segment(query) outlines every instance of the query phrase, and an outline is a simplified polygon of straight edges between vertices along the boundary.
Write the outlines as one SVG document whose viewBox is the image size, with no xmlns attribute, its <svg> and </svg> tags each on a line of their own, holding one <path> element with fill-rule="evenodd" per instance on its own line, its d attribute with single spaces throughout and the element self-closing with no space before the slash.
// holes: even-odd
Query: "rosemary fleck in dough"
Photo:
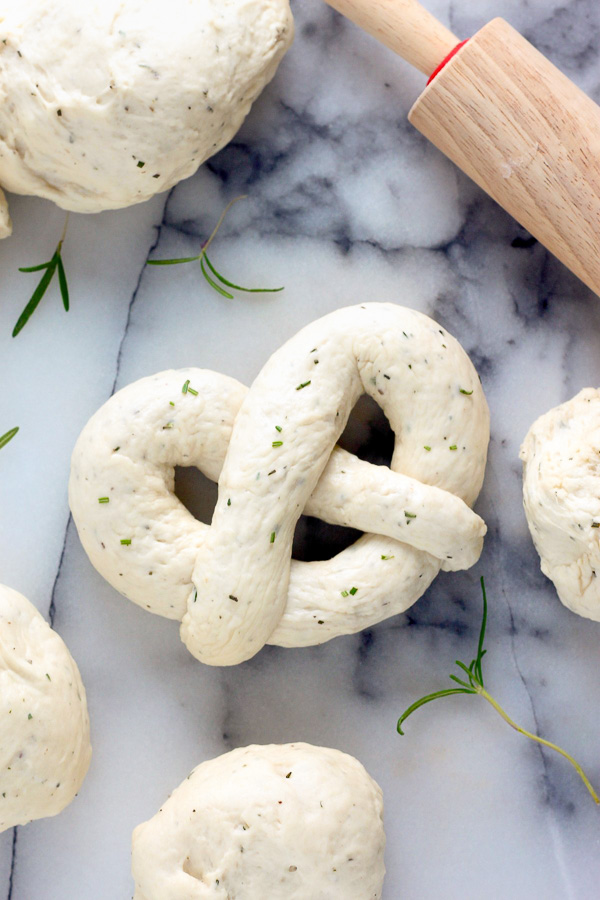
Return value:
<svg viewBox="0 0 600 900">
<path fill-rule="evenodd" d="M 40 818 L 58 814 L 73 800 L 82 783 L 90 763 L 91 753 L 86 696 L 77 667 L 64 643 L 27 599 L 10 588 L 0 585 L 0 831 Z"/>
<path fill-rule="evenodd" d="M 131 864 L 136 885 L 134 900 L 186 900 L 241 898 L 252 900 L 379 900 L 385 872 L 383 857 L 385 841 L 381 790 L 356 759 L 339 751 L 301 743 L 240 748 L 198 766 L 174 792 L 152 819 L 134 829 Z"/>
<path fill-rule="evenodd" d="M 530 532 L 541 561 L 541 568 L 544 574 L 553 581 L 562 603 L 575 613 L 600 622 L 600 389 L 586 388 L 570 400 L 552 409 L 533 423 L 521 447 L 520 457 L 523 462 L 523 490 L 524 506 Z"/>
<path fill-rule="evenodd" d="M 232 139 L 263 87 L 272 77 L 293 36 L 293 23 L 287 0 L 102 0 L 62 0 L 58 4 L 40 0 L 5 0 L 0 23 L 0 85 L 3 93 L 0 108 L 0 184 L 10 191 L 49 198 L 63 208 L 87 213 L 139 203 L 193 174 L 201 163 Z"/>
</svg>

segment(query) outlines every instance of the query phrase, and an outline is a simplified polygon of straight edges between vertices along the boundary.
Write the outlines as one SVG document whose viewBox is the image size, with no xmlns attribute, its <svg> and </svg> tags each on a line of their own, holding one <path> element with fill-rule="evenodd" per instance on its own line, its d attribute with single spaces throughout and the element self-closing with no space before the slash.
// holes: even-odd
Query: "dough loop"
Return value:
<svg viewBox="0 0 600 900">
<path fill-rule="evenodd" d="M 195 657 L 210 664 L 230 665 L 252 657 L 265 643 L 305 647 L 362 629 L 407 609 L 422 595 L 440 569 L 466 569 L 478 560 L 486 528 L 471 508 L 483 481 L 489 432 L 489 413 L 477 373 L 457 341 L 425 315 L 396 305 L 374 303 L 338 310 L 302 329 L 271 357 L 249 390 L 231 378 L 199 368 L 169 371 L 141 380 L 116 393 L 92 418 L 80 435 L 73 454 L 69 493 L 72 512 L 84 547 L 95 568 L 121 593 L 149 611 L 182 621 L 182 638 Z M 396 438 L 391 468 L 369 464 L 335 446 L 357 399 L 366 392 L 383 408 Z M 290 560 L 295 524 L 303 511 L 331 523 L 351 526 L 368 533 L 329 561 L 305 563 Z M 174 494 L 174 466 L 197 466 L 208 478 L 219 481 L 219 493 L 211 527 L 195 520 Z"/>
</svg>

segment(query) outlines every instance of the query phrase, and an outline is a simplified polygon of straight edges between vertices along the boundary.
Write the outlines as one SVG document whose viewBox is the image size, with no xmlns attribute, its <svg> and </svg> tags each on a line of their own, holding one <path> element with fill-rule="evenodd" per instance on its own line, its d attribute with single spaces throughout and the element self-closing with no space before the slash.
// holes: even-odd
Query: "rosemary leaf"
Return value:
<svg viewBox="0 0 600 900">
<path fill-rule="evenodd" d="M 213 280 L 207 272 L 204 263 L 204 259 L 207 257 L 203 257 L 200 262 L 201 270 L 204 277 L 211 287 L 216 291 L 223 296 L 228 299 L 234 299 L 233 295 L 225 290 Z"/>
<path fill-rule="evenodd" d="M 0 436 L 0 449 L 10 442 L 9 441 L 13 439 L 18 432 L 20 427 L 15 427 L 4 434 L 4 435 Z"/>
<path fill-rule="evenodd" d="M 147 260 L 147 265 L 157 266 L 161 266 L 181 264 L 197 261 L 200 259 L 200 254 L 192 257 L 155 260 Z"/>
<path fill-rule="evenodd" d="M 69 312 L 69 294 L 65 270 L 62 260 L 62 257 L 59 250 L 57 257 L 57 268 L 59 285 L 65 311 Z"/>
<path fill-rule="evenodd" d="M 26 324 L 41 301 L 54 275 L 57 266 L 58 256 L 56 252 L 45 271 L 45 272 L 20 316 L 13 330 L 12 335 L 13 338 L 17 336 Z"/>
<path fill-rule="evenodd" d="M 27 267 L 19 267 L 18 271 L 25 273 L 29 273 L 43 270 L 48 268 L 51 264 L 52 260 L 38 265 Z"/>
<path fill-rule="evenodd" d="M 256 293 L 279 292 L 285 289 L 284 287 L 272 288 L 247 288 L 236 284 L 223 277 L 215 268 L 205 253 L 204 258 L 205 262 L 212 272 L 221 283 L 233 289 L 238 290 L 243 292 Z"/>
</svg>

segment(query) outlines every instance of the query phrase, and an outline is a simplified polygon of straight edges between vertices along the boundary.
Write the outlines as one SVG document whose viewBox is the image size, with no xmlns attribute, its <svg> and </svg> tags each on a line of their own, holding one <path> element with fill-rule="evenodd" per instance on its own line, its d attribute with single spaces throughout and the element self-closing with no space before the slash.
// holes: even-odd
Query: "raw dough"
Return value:
<svg viewBox="0 0 600 900">
<path fill-rule="evenodd" d="M 72 512 L 84 546 L 94 565 L 120 592 L 148 610 L 183 621 L 182 635 L 190 651 L 204 662 L 227 666 L 254 655 L 266 641 L 285 646 L 305 646 L 357 631 L 405 610 L 421 596 L 441 568 L 465 568 L 478 560 L 485 531 L 484 522 L 470 510 L 482 484 L 489 433 L 489 413 L 477 373 L 459 343 L 427 316 L 393 304 L 375 303 L 341 309 L 307 326 L 275 353 L 248 391 L 235 380 L 204 370 L 179 370 L 140 380 L 112 397 L 85 426 L 73 453 L 69 493 Z M 358 396 L 366 391 L 382 406 L 397 437 L 391 468 L 369 465 L 334 447 Z M 303 510 L 333 522 L 372 532 L 329 561 L 290 564 L 291 542 L 297 518 Z M 219 480 L 219 498 L 210 528 L 196 521 L 173 494 L 174 465 L 196 465 L 210 478 Z M 186 381 L 195 392 L 181 394 Z"/>
<path fill-rule="evenodd" d="M 586 388 L 570 400 L 542 415 L 531 427 L 522 445 L 520 455 L 523 462 L 523 487 L 524 507 L 531 535 L 541 559 L 541 569 L 554 583 L 560 599 L 568 608 L 583 616 L 600 622 L 600 389 Z"/>
<path fill-rule="evenodd" d="M 293 36 L 293 23 L 287 0 L 74 0 L 4 0 L 0 24 L 0 184 L 10 191 L 49 198 L 65 209 L 91 213 L 141 202 L 192 175 L 203 161 L 224 146 L 238 130 L 256 97 L 273 75 Z"/>
<path fill-rule="evenodd" d="M 12 234 L 12 224 L 9 213 L 7 200 L 2 190 L 0 190 L 0 239 L 4 239 Z"/>
<path fill-rule="evenodd" d="M 152 819 L 134 829 L 131 865 L 136 885 L 134 900 L 366 900 L 380 899 L 385 871 L 383 859 L 385 840 L 381 790 L 356 759 L 339 751 L 300 743 L 283 745 L 251 746 L 235 750 L 198 766 L 176 790 Z"/>
<path fill-rule="evenodd" d="M 59 635 L 53 631 L 35 608 L 24 596 L 0 584 L 0 831 L 43 817 L 57 815 L 72 801 L 79 789 L 89 766 L 91 754 L 86 696 L 77 666 Z"/>
</svg>

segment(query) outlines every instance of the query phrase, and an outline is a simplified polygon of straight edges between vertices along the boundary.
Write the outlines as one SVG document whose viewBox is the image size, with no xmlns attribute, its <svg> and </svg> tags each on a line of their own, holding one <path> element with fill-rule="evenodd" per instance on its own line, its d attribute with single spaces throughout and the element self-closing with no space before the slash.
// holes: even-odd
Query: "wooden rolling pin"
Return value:
<svg viewBox="0 0 600 900">
<path fill-rule="evenodd" d="M 335 8 L 427 75 L 433 76 L 409 113 L 409 121 L 453 161 L 596 293 L 600 295 L 600 108 L 505 21 L 497 17 L 463 44 L 415 0 L 326 0 Z"/>
</svg>

